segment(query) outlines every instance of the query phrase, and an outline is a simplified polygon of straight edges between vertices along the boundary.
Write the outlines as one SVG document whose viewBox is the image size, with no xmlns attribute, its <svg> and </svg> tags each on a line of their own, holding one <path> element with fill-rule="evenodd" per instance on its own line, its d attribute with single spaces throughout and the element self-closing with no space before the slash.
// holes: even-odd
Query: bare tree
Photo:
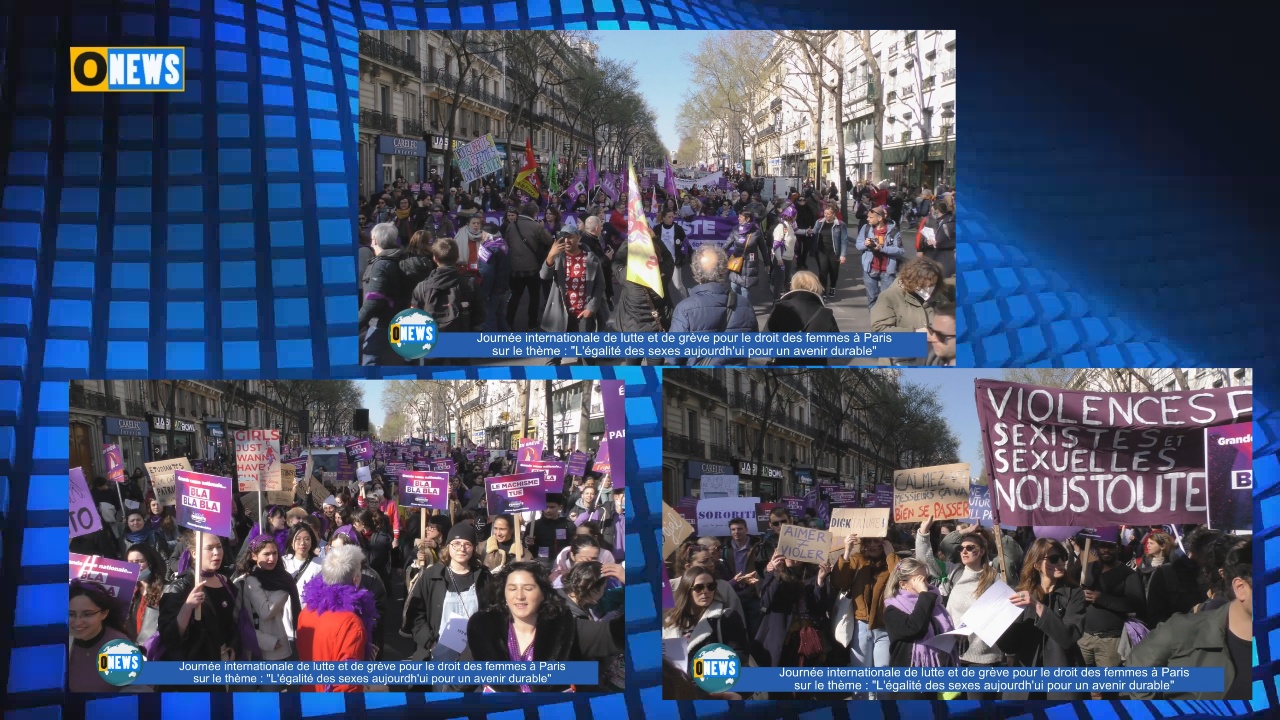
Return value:
<svg viewBox="0 0 1280 720">
<path fill-rule="evenodd" d="M 872 87 L 870 95 L 873 105 L 873 125 L 872 176 L 884 180 L 885 174 L 883 158 L 883 141 L 885 102 L 884 86 L 880 63 L 873 53 L 871 42 L 871 30 L 852 31 L 862 49 L 865 61 L 868 66 L 868 74 Z"/>
<path fill-rule="evenodd" d="M 832 93 L 834 102 L 833 119 L 837 140 L 838 172 L 842 180 L 839 184 L 842 207 L 847 207 L 847 195 L 844 189 L 843 179 L 846 174 L 845 144 L 840 140 L 840 128 L 843 108 L 844 74 L 842 63 L 844 55 L 843 34 L 837 31 L 779 31 L 778 35 L 783 43 L 790 46 L 789 54 L 800 67 L 809 87 L 816 91 L 816 114 L 814 118 L 814 152 L 818 189 L 821 190 L 822 176 L 822 117 L 825 109 L 823 99 L 824 92 Z M 837 46 L 837 58 L 832 58 L 829 52 L 833 45 Z"/>
<path fill-rule="evenodd" d="M 932 102 L 933 90 L 937 83 L 933 71 L 933 63 L 940 48 L 941 33 L 930 35 L 931 43 L 928 49 L 922 52 L 922 46 L 927 44 L 919 38 L 917 33 L 911 33 L 912 40 L 899 50 L 908 57 L 903 70 L 912 77 L 912 86 L 903 90 L 900 94 L 900 100 L 911 109 L 912 117 L 908 120 L 921 132 L 920 137 L 924 140 L 923 151 L 926 160 L 932 136 Z M 923 185 L 923 174 L 919 179 Z M 917 160 L 917 170 L 921 169 Z"/>
<path fill-rule="evenodd" d="M 510 34 L 486 30 L 458 30 L 439 32 L 445 43 L 448 56 L 456 58 L 458 65 L 457 75 L 453 75 L 447 66 L 439 76 L 439 86 L 447 88 L 445 117 L 441 118 L 447 140 L 444 157 L 444 181 L 446 188 L 451 185 L 453 171 L 454 143 L 457 115 L 469 90 L 478 90 L 481 73 L 477 67 L 479 62 L 484 62 L 495 68 L 499 68 L 501 55 L 506 48 L 504 41 Z"/>
<path fill-rule="evenodd" d="M 582 383 L 582 400 L 580 418 L 580 426 L 576 445 L 576 449 L 580 451 L 586 451 L 588 447 L 590 437 L 589 426 L 592 400 L 596 382 L 589 380 Z"/>
</svg>

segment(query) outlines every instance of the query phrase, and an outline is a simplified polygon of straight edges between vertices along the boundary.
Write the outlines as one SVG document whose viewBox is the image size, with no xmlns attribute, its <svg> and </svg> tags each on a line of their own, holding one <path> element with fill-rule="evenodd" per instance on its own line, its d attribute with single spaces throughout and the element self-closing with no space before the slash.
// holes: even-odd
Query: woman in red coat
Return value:
<svg viewBox="0 0 1280 720">
<path fill-rule="evenodd" d="M 299 659 L 303 661 L 363 661 L 373 659 L 374 623 L 377 617 L 377 607 L 373 595 L 360 587 L 363 553 L 354 545 L 341 545 L 329 549 L 324 559 L 321 573 L 304 586 L 302 598 L 304 607 L 297 622 L 297 638 Z M 359 692 L 363 687 L 356 685 L 318 685 L 309 687 L 303 691 Z"/>
</svg>

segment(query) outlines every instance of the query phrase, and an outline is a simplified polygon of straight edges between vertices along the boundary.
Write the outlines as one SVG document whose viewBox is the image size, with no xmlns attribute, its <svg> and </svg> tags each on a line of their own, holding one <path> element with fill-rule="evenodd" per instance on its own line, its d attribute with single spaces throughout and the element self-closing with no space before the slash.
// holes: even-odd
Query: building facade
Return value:
<svg viewBox="0 0 1280 720">
<path fill-rule="evenodd" d="M 1225 387 L 1252 386 L 1252 368 L 1185 368 L 1177 371 L 1165 368 L 1141 368 L 1132 370 L 1092 369 L 1078 370 L 1072 377 L 1069 385 L 1070 389 L 1104 392 L 1169 392 L 1183 390 L 1200 390 Z"/>
<path fill-rule="evenodd" d="M 422 65 L 420 47 L 420 33 L 412 31 L 361 31 L 359 45 L 359 194 L 363 198 L 400 178 L 411 184 L 423 180 L 427 148 L 422 125 Z"/>
</svg>

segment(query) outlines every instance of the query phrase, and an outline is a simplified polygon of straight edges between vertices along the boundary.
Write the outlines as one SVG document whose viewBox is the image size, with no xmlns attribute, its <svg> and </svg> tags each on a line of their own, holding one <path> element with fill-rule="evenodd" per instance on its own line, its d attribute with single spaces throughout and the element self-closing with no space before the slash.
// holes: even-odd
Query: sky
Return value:
<svg viewBox="0 0 1280 720">
<path fill-rule="evenodd" d="M 706 37 L 717 33 L 706 31 L 599 31 L 592 34 L 593 40 L 598 43 L 600 57 L 635 63 L 635 74 L 638 81 L 637 89 L 657 115 L 657 128 L 660 138 L 670 152 L 674 153 L 678 148 L 680 139 L 676 129 L 676 120 L 686 92 L 691 85 L 689 69 L 683 58 L 696 52 L 698 44 Z"/>
<path fill-rule="evenodd" d="M 983 378 L 1002 380 L 1001 370 L 975 370 L 959 368 L 949 368 L 945 370 L 903 369 L 901 380 L 936 388 L 948 423 L 959 441 L 959 461 L 969 463 L 971 474 L 976 475 L 981 472 L 982 464 L 980 443 L 981 435 L 978 423 L 973 380 Z"/>
<path fill-rule="evenodd" d="M 382 400 L 382 386 L 385 381 L 377 380 L 362 380 L 357 382 L 364 395 L 364 407 L 369 410 L 370 421 L 374 426 L 381 428 L 385 421 L 385 413 Z"/>
</svg>

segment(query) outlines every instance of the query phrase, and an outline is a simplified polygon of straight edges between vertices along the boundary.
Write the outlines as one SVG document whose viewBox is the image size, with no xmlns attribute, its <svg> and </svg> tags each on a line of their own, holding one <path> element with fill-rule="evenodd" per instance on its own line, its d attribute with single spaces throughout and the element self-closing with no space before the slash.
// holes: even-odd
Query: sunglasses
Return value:
<svg viewBox="0 0 1280 720">
<path fill-rule="evenodd" d="M 948 342 L 957 336 L 954 334 L 945 334 L 938 331 L 928 324 L 925 325 L 928 332 L 938 338 L 942 342 Z"/>
<path fill-rule="evenodd" d="M 1062 555 L 1058 554 L 1052 554 L 1046 557 L 1046 562 L 1053 565 L 1065 563 L 1065 559 Z"/>
<path fill-rule="evenodd" d="M 692 592 L 696 593 L 700 593 L 709 592 L 715 590 L 715 584 L 713 583 L 711 584 L 696 584 L 692 586 Z"/>
<path fill-rule="evenodd" d="M 963 552 L 975 553 L 979 551 L 980 547 L 976 545 L 968 544 L 960 546 L 960 550 Z"/>
<path fill-rule="evenodd" d="M 770 522 L 770 527 L 779 527 L 784 524 L 780 521 L 774 521 Z"/>
</svg>

